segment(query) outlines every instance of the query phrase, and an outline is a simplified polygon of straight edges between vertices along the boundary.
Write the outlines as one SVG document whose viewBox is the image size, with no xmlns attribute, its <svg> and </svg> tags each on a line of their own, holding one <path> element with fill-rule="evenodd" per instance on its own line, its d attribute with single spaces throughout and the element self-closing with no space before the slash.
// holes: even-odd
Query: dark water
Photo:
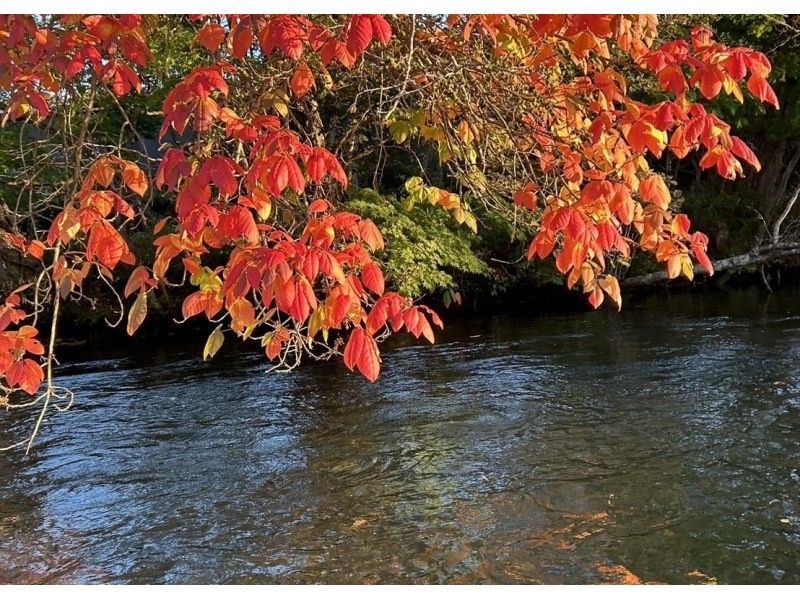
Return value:
<svg viewBox="0 0 800 598">
<path fill-rule="evenodd" d="M 64 582 L 508 582 L 610 582 L 607 567 L 620 566 L 651 582 L 800 583 L 800 294 L 789 293 L 768 297 L 753 291 L 723 295 L 686 296 L 652 300 L 624 311 L 537 317 L 498 317 L 451 323 L 436 346 L 398 345 L 384 355 L 384 374 L 373 386 L 333 364 L 309 365 L 289 375 L 265 375 L 261 357 L 224 350 L 212 366 L 199 361 L 199 346 L 63 366 L 59 381 L 78 393 L 74 410 L 48 419 L 33 455 L 0 453 L 0 580 Z M 2 444 L 25 432 L 31 420 L 2 416 Z"/>
</svg>

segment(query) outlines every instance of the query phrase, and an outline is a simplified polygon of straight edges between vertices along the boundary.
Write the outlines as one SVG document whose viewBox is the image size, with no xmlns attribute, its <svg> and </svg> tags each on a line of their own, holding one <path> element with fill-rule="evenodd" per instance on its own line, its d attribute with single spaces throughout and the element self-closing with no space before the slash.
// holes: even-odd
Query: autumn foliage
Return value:
<svg viewBox="0 0 800 598">
<path fill-rule="evenodd" d="M 409 201 L 429 202 L 472 231 L 480 227 L 465 194 L 531 223 L 528 259 L 553 257 L 569 288 L 578 284 L 595 308 L 607 298 L 621 307 L 620 285 L 608 264 L 629 258 L 634 250 L 650 253 L 673 277 L 693 277 L 695 262 L 712 273 L 705 234 L 693 230 L 687 215 L 673 212 L 669 181 L 656 167 L 667 152 L 680 159 L 699 151 L 699 165 L 731 180 L 760 167 L 757 157 L 704 103 L 722 94 L 779 106 L 769 82 L 770 62 L 758 51 L 723 46 L 707 28 L 694 28 L 690 38 L 655 45 L 657 19 L 640 15 L 506 15 L 426 17 L 413 22 L 411 16 L 194 15 L 186 18 L 196 32 L 192 46 L 206 57 L 165 94 L 161 114 L 159 162 L 154 168 L 120 152 L 104 152 L 85 164 L 76 145 L 77 158 L 44 235 L 29 235 L 24 228 L 2 231 L 4 241 L 35 262 L 52 282 L 49 301 L 81 296 L 90 276 L 121 285 L 129 335 L 145 321 L 151 293 L 185 286 L 181 319 L 204 318 L 211 323 L 203 358 L 212 358 L 228 335 L 257 341 L 275 364 L 290 369 L 305 355 L 322 359 L 340 354 L 346 366 L 374 382 L 380 371 L 379 341 L 401 329 L 431 342 L 442 320 L 430 309 L 394 292 L 378 260 L 385 240 L 375 223 L 339 207 L 350 178 L 341 153 L 326 145 L 325 130 L 298 127 L 319 94 L 380 85 L 358 74 L 368 68 L 395 68 L 398 83 L 386 88 L 386 108 L 379 113 L 387 137 L 400 146 L 429 145 L 453 174 L 453 186 L 441 189 L 428 183 L 423 172 L 405 182 Z M 42 17 L 0 16 L 0 89 L 4 90 L 3 125 L 22 121 L 45 126 L 61 91 L 79 84 L 120 97 L 156 91 L 143 84 L 153 59 L 148 43 L 149 21 L 137 15 Z M 44 376 L 40 360 L 49 359 L 25 308 L 30 286 L 11 294 L 0 308 L 0 378 L 5 389 L 36 393 Z M 131 250 L 125 230 L 139 220 L 155 233 L 154 260 L 145 263 Z M 628 96 L 626 73 L 649 77 L 663 98 L 648 104 Z M 141 208 L 154 193 L 169 199 L 173 215 L 151 224 Z M 266 79 L 255 78 L 261 67 L 273 69 Z"/>
</svg>

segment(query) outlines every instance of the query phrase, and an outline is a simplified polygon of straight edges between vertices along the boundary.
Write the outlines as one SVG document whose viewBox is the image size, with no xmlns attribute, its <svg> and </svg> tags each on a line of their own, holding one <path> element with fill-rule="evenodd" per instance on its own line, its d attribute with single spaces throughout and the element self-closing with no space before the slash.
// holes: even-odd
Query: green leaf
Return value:
<svg viewBox="0 0 800 598">
<path fill-rule="evenodd" d="M 402 120 L 393 121 L 389 126 L 389 130 L 393 140 L 397 143 L 402 143 L 406 141 L 410 135 L 414 133 L 415 129 L 408 121 Z"/>
</svg>

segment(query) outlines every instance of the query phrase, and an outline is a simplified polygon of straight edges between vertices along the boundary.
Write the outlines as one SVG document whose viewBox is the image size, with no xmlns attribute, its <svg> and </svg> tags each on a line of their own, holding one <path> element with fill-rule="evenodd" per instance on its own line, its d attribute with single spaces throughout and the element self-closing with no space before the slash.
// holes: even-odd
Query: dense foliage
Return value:
<svg viewBox="0 0 800 598">
<path fill-rule="evenodd" d="M 694 275 L 694 262 L 711 271 L 706 238 L 675 206 L 668 177 L 653 167 L 669 155 L 679 159 L 696 154 L 698 167 L 730 180 L 761 167 L 752 149 L 703 103 L 723 97 L 780 107 L 769 82 L 771 63 L 762 52 L 717 41 L 709 27 L 686 28 L 685 38 L 659 40 L 656 17 L 643 15 L 323 16 L 194 15 L 190 16 L 0 16 L 0 87 L 3 96 L 1 239 L 16 250 L 29 275 L 0 307 L 0 371 L 6 403 L 16 390 L 36 396 L 45 379 L 42 416 L 52 399 L 66 394 L 52 383 L 53 352 L 60 304 L 105 292 L 120 299 L 119 320 L 132 335 L 142 325 L 157 292 L 183 293 L 182 319 L 207 318 L 211 329 L 203 354 L 211 358 L 229 336 L 254 339 L 278 368 L 293 368 L 304 355 L 322 359 L 341 354 L 346 366 L 375 381 L 380 371 L 379 341 L 402 329 L 433 342 L 439 315 L 414 299 L 434 290 L 458 301 L 457 274 L 488 274 L 486 243 L 476 252 L 474 234 L 483 227 L 502 228 L 527 245 L 527 259 L 551 257 L 570 288 L 579 285 L 595 308 L 607 298 L 620 308 L 622 300 L 616 269 L 639 251 L 665 266 L 670 278 Z M 44 308 L 52 313 L 48 348 L 40 342 L 37 321 Z M 138 229 L 153 232 L 153 250 L 137 250 L 131 240 Z M 630 94 L 628 78 L 647 93 Z"/>
</svg>

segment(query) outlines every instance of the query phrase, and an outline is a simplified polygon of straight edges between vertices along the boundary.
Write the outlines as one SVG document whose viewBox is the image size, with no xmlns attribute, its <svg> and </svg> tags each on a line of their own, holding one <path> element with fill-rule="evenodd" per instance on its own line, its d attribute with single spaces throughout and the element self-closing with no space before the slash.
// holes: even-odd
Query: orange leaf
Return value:
<svg viewBox="0 0 800 598">
<path fill-rule="evenodd" d="M 514 203 L 531 210 L 535 210 L 537 206 L 537 198 L 536 194 L 538 190 L 538 186 L 534 183 L 529 183 L 516 192 L 513 197 Z"/>
<path fill-rule="evenodd" d="M 687 237 L 690 226 L 690 220 L 686 214 L 677 214 L 674 218 L 670 226 L 671 231 L 676 235 L 681 238 Z"/>
<path fill-rule="evenodd" d="M 28 245 L 27 250 L 28 254 L 35 259 L 41 260 L 44 254 L 45 245 L 41 241 L 35 240 Z"/>
<path fill-rule="evenodd" d="M 142 266 L 139 266 L 132 272 L 124 289 L 124 295 L 126 298 L 137 291 L 142 291 L 146 290 L 147 284 L 151 281 L 146 267 Z"/>
<path fill-rule="evenodd" d="M 302 63 L 295 71 L 290 80 L 290 87 L 294 95 L 299 98 L 302 98 L 310 92 L 315 86 L 314 76 L 309 68 L 305 63 Z"/>
<path fill-rule="evenodd" d="M 128 252 L 128 247 L 124 240 L 111 223 L 106 220 L 97 220 L 91 227 L 86 250 L 87 259 L 90 261 L 95 260 L 112 271 Z"/>
<path fill-rule="evenodd" d="M 589 295 L 588 300 L 594 309 L 596 309 L 603 303 L 604 297 L 603 293 L 600 288 L 595 288 Z"/>
<path fill-rule="evenodd" d="M 40 365 L 31 359 L 25 359 L 14 362 L 5 374 L 8 385 L 12 387 L 18 387 L 29 395 L 34 395 L 41 383 L 44 377 L 44 373 Z"/>
<path fill-rule="evenodd" d="M 662 176 L 658 175 L 652 175 L 641 183 L 639 189 L 639 193 L 643 200 L 653 203 L 658 207 L 667 210 L 671 201 L 671 196 L 664 180 Z"/>
<path fill-rule="evenodd" d="M 203 26 L 196 36 L 196 41 L 202 45 L 209 52 L 214 53 L 218 51 L 225 38 L 225 31 L 223 27 L 218 24 L 210 23 Z"/>
<path fill-rule="evenodd" d="M 748 90 L 757 98 L 763 102 L 771 104 L 777 109 L 779 108 L 779 103 L 776 95 L 768 82 L 762 77 L 754 74 L 748 79 L 747 86 Z"/>
<path fill-rule="evenodd" d="M 140 196 L 143 196 L 147 189 L 148 185 L 147 179 L 143 171 L 135 164 L 131 162 L 126 162 L 122 174 L 124 184 L 134 193 Z"/>
</svg>

